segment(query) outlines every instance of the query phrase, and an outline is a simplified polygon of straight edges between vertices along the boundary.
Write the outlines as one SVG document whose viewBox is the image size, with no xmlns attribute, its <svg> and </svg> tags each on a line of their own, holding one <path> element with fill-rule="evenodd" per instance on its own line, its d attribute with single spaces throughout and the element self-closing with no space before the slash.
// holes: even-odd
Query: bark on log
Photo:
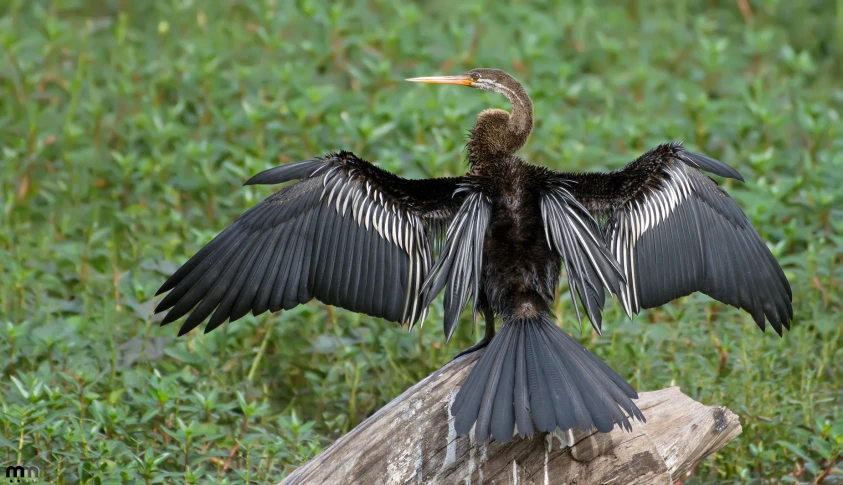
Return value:
<svg viewBox="0 0 843 485">
<path fill-rule="evenodd" d="M 331 483 L 354 484 L 411 483 L 450 484 L 460 483 L 473 484 L 673 484 L 685 476 L 695 464 L 739 435 L 742 431 L 737 416 L 723 406 L 705 406 L 684 395 L 677 387 L 642 393 L 636 403 L 647 419 L 646 423 L 634 423 L 632 433 L 616 428 L 610 433 L 576 432 L 568 436 L 538 433 L 531 439 L 516 438 L 509 443 L 478 444 L 468 437 L 457 438 L 449 408 L 459 387 L 479 357 L 479 351 L 448 364 L 402 394 L 283 480 L 279 485 Z"/>
</svg>

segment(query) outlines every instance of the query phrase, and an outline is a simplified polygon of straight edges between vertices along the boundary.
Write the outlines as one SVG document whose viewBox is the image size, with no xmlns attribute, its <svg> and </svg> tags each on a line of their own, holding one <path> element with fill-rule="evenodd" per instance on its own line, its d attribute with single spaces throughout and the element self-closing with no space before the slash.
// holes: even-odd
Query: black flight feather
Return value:
<svg viewBox="0 0 843 485">
<path fill-rule="evenodd" d="M 459 178 L 406 180 L 384 171 L 346 151 L 329 156 L 269 169 L 250 179 L 246 184 L 276 184 L 296 180 L 300 181 L 282 189 L 245 213 L 191 258 L 164 283 L 157 293 L 169 292 L 156 307 L 156 312 L 169 310 L 162 323 L 167 324 L 189 314 L 180 331 L 182 335 L 210 317 L 206 332 L 229 320 L 235 320 L 250 312 L 254 314 L 291 308 L 315 297 L 325 303 L 411 325 L 424 317 L 428 306 L 421 301 L 421 286 L 433 264 L 432 241 L 427 227 L 449 221 L 459 207 L 463 196 L 454 195 L 461 182 Z"/>
<path fill-rule="evenodd" d="M 721 176 L 743 180 L 738 172 L 725 164 L 706 156 L 685 151 L 680 143 L 670 143 L 654 148 L 620 170 L 605 174 L 557 174 L 570 181 L 569 192 L 596 217 L 608 217 L 604 237 L 626 278 L 620 301 L 630 315 L 639 313 L 641 309 L 656 307 L 698 290 L 722 302 L 746 310 L 762 331 L 768 321 L 779 335 L 783 328 L 789 328 L 793 317 L 791 288 L 783 271 L 768 248 L 734 200 L 713 180 L 699 171 L 704 170 Z"/>
</svg>

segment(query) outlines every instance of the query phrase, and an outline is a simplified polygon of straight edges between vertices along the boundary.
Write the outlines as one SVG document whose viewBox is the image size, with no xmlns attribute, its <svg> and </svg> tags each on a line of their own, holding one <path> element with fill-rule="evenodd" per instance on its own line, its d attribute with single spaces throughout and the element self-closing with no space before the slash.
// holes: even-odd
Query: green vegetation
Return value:
<svg viewBox="0 0 843 485">
<path fill-rule="evenodd" d="M 739 168 L 748 183 L 724 182 L 783 264 L 794 290 L 795 324 L 783 338 L 759 332 L 748 315 L 697 294 L 629 321 L 615 301 L 607 306 L 604 338 L 579 329 L 563 286 L 558 322 L 642 391 L 677 385 L 697 401 L 725 404 L 741 416 L 743 435 L 704 463 L 686 483 L 843 483 L 840 458 L 843 441 L 843 157 L 843 1 L 792 2 L 785 0 L 743 1 L 525 2 L 440 1 L 397 4 L 391 1 L 239 0 L 131 2 L 124 0 L 4 0 L 0 6 L 0 250 L 0 465 L 33 461 L 54 483 L 273 483 L 473 341 L 468 314 L 450 345 L 442 339 L 440 299 L 424 327 L 409 333 L 390 323 L 313 303 L 282 314 L 247 317 L 205 336 L 198 330 L 176 341 L 177 326 L 159 327 L 152 313 L 153 293 L 175 267 L 273 188 L 240 186 L 251 175 L 268 167 L 344 148 L 408 177 L 455 175 L 464 171 L 464 136 L 476 113 L 489 105 L 505 107 L 503 98 L 455 87 L 427 87 L 401 82 L 411 75 L 450 74 L 481 66 L 505 68 L 524 81 L 536 103 L 537 128 L 521 155 L 532 162 L 572 170 L 616 169 L 656 144 L 674 139 Z"/>
</svg>

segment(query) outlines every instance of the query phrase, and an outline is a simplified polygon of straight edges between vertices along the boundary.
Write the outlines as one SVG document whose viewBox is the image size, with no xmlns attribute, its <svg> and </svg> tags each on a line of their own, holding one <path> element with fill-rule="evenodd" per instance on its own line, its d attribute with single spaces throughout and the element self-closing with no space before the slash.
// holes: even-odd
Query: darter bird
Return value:
<svg viewBox="0 0 843 485">
<path fill-rule="evenodd" d="M 763 331 L 766 321 L 780 334 L 792 321 L 791 289 L 781 267 L 733 199 L 703 171 L 743 181 L 739 172 L 721 162 L 686 150 L 678 143 L 662 144 L 620 169 L 609 173 L 562 173 L 528 163 L 514 154 L 526 143 L 533 126 L 533 103 L 520 83 L 500 69 L 474 69 L 462 75 L 413 78 L 413 82 L 460 85 L 502 94 L 511 102 L 511 112 L 491 108 L 479 113 L 467 145 L 469 171 L 461 177 L 407 180 L 385 171 L 347 151 L 265 170 L 245 184 L 278 184 L 298 180 L 247 211 L 178 269 L 157 292 L 167 292 L 155 312 L 167 311 L 162 326 L 189 314 L 178 335 L 188 332 L 210 317 L 205 332 L 246 315 L 283 310 L 313 300 L 412 326 L 425 317 L 431 301 L 444 289 L 444 334 L 449 339 L 468 300 L 485 319 L 484 339 L 462 353 L 487 347 L 456 396 L 451 410 L 458 434 L 466 436 L 474 425 L 476 440 L 511 441 L 515 428 L 521 435 L 576 428 L 609 431 L 617 424 L 629 430 L 631 419 L 645 419 L 632 400 L 638 397 L 632 386 L 555 324 L 551 309 L 564 262 L 569 288 L 599 334 L 606 291 L 616 294 L 629 316 L 697 291 L 748 312 Z M 503 322 L 495 332 L 495 318 Z"/>
</svg>

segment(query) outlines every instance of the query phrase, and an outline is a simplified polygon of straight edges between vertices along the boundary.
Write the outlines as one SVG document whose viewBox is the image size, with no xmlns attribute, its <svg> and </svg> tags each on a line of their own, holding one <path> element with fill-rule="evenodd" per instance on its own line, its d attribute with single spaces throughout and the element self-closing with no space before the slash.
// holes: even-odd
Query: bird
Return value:
<svg viewBox="0 0 843 485">
<path fill-rule="evenodd" d="M 411 82 L 463 86 L 504 95 L 512 109 L 487 109 L 479 113 L 467 139 L 467 173 L 456 177 L 405 180 L 345 150 L 265 170 L 244 183 L 248 185 L 275 185 L 294 181 L 249 209 L 181 266 L 157 291 L 165 295 L 154 311 L 165 312 L 162 326 L 186 316 L 178 335 L 189 332 L 210 317 L 204 332 L 247 315 L 284 310 L 314 300 L 409 326 L 423 322 L 434 299 L 444 291 L 443 333 L 449 341 L 467 304 L 472 301 L 472 316 L 485 319 L 483 339 L 457 355 L 485 349 L 457 393 L 450 410 L 458 436 L 473 432 L 476 440 L 509 442 L 515 436 L 578 429 L 608 432 L 617 426 L 630 431 L 633 422 L 646 420 L 634 402 L 638 393 L 628 382 L 557 325 L 551 309 L 564 272 L 580 323 L 583 312 L 599 335 L 602 331 L 602 312 L 607 294 L 615 295 L 629 317 L 697 291 L 749 313 L 763 331 L 768 322 L 780 336 L 793 320 L 792 291 L 782 268 L 738 205 L 715 180 L 703 172 L 744 182 L 739 172 L 722 162 L 687 150 L 678 142 L 660 144 L 619 169 L 609 172 L 564 172 L 529 163 L 515 155 L 526 143 L 533 129 L 533 103 L 521 83 L 501 69 L 477 68 L 460 75 L 409 78 Z"/>
</svg>

